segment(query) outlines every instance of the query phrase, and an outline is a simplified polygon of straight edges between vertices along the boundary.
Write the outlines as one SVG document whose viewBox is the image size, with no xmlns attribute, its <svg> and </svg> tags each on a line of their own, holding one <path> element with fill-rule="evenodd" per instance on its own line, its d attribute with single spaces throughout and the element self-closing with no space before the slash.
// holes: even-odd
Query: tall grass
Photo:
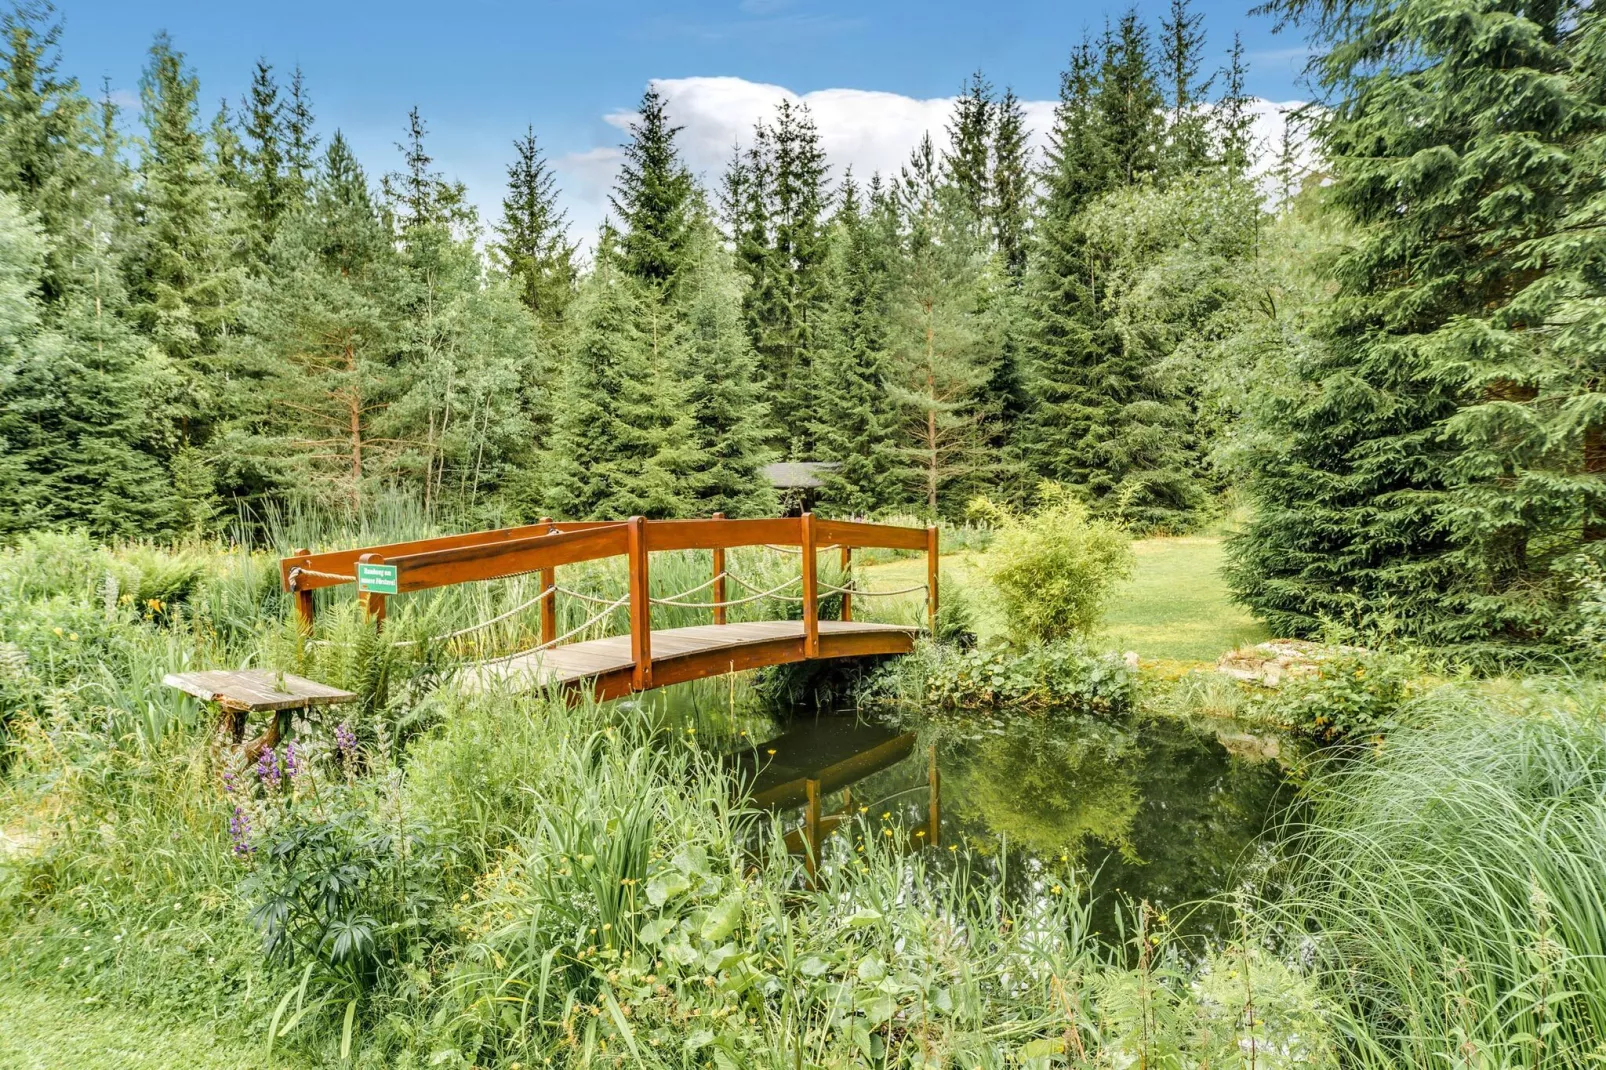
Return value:
<svg viewBox="0 0 1606 1070">
<path fill-rule="evenodd" d="M 1364 1066 L 1596 1066 L 1606 1048 L 1606 732 L 1598 693 L 1590 710 L 1566 711 L 1577 698 L 1520 688 L 1497 702 L 1458 690 L 1441 692 L 1415 713 L 1422 725 L 1393 733 L 1368 760 L 1333 760 L 1309 785 L 1310 815 L 1291 841 L 1292 880 L 1280 909 L 1293 930 L 1308 934 L 1306 945 L 1335 997 L 1353 1063 Z M 1535 700 L 1548 711 L 1537 717 L 1520 709 Z"/>
</svg>

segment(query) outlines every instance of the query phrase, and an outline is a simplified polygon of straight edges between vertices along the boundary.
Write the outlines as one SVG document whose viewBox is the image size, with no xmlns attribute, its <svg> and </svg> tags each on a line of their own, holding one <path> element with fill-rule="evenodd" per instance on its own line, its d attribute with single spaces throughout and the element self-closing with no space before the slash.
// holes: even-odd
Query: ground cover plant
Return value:
<svg viewBox="0 0 1606 1070">
<path fill-rule="evenodd" d="M 25 680 L 9 708 L 0 917 L 8 981 L 207 1029 L 226 1039 L 317 1062 L 507 1065 L 620 1058 L 665 1065 L 769 1064 L 1047 1059 L 1078 1051 L 1088 1058 L 1207 1058 L 1251 1039 L 1303 1066 L 1327 1059 L 1316 993 L 1302 976 L 1252 941 L 1196 962 L 1135 906 L 1137 964 L 1090 933 L 1074 870 L 1042 873 L 1027 901 L 1009 901 L 984 883 L 956 883 L 905 850 L 908 834 L 872 815 L 830 843 L 815 887 L 780 845 L 781 830 L 738 805 L 739 790 L 696 733 L 642 705 L 570 708 L 541 695 L 465 697 L 439 685 L 442 667 L 425 654 L 391 645 L 332 604 L 310 644 L 286 626 L 269 555 L 217 548 L 115 550 L 73 539 L 24 544 L 0 557 L 6 632 Z M 283 656 L 363 695 L 363 702 L 297 723 L 291 737 L 249 762 L 218 740 L 209 717 L 159 685 L 169 665 L 239 663 Z M 1244 962 L 1263 978 L 1264 1009 L 1254 1017 L 1218 982 Z M 135 571 L 164 587 L 140 605 Z"/>
</svg>

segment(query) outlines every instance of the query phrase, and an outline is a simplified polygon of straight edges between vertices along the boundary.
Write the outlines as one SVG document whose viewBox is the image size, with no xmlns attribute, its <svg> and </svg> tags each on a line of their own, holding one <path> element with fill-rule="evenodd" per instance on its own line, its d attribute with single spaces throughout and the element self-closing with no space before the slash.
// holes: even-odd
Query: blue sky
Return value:
<svg viewBox="0 0 1606 1070">
<path fill-rule="evenodd" d="M 511 141 L 529 123 L 557 165 L 576 226 L 590 229 L 599 217 L 620 129 L 649 79 L 666 80 L 673 114 L 688 127 L 693 167 L 708 173 L 783 89 L 814 104 L 833 161 L 862 171 L 900 156 L 918 135 L 913 128 L 941 122 L 936 101 L 953 95 L 964 76 L 977 67 L 1028 101 L 1051 101 L 1068 51 L 1086 26 L 1095 29 L 1122 9 L 1043 2 L 963 3 L 935 0 L 855 4 L 814 0 L 730 0 L 668 3 L 580 2 L 516 3 L 506 0 L 279 3 L 59 0 L 66 27 L 63 65 L 92 89 L 107 75 L 120 98 L 132 100 L 146 48 L 156 31 L 165 29 L 198 73 L 208 118 L 221 96 L 238 102 L 257 56 L 264 56 L 282 72 L 302 65 L 322 129 L 343 128 L 373 175 L 392 166 L 408 108 L 418 104 L 431 130 L 430 147 L 441 168 L 468 183 L 475 202 L 493 209 Z M 1250 54 L 1250 92 L 1274 102 L 1299 99 L 1300 43 L 1247 13 L 1247 0 L 1201 0 L 1213 66 L 1238 30 Z M 1138 9 L 1157 22 L 1164 0 L 1146 0 Z M 905 107 L 890 96 L 820 93 L 852 89 L 909 98 Z M 854 125 L 855 131 L 832 140 L 832 125 Z M 895 115 L 878 129 L 870 112 Z"/>
</svg>

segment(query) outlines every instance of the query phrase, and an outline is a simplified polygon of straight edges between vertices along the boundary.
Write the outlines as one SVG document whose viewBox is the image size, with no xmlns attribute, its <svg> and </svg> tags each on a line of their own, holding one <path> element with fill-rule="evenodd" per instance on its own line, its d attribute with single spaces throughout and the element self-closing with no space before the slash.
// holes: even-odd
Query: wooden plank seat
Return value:
<svg viewBox="0 0 1606 1070">
<path fill-rule="evenodd" d="M 808 660 L 804 621 L 764 621 L 747 623 L 703 625 L 651 631 L 651 688 L 725 673 Z M 468 666 L 459 675 L 459 685 L 470 691 L 506 690 L 519 691 L 550 687 L 575 689 L 588 683 L 598 699 L 616 698 L 633 692 L 632 636 L 620 635 L 564 645 L 518 657 Z M 917 628 L 868 622 L 823 620 L 817 621 L 820 659 L 886 654 L 907 654 L 912 650 Z"/>
<path fill-rule="evenodd" d="M 166 674 L 162 683 L 204 701 L 216 703 L 222 710 L 232 713 L 268 712 L 342 703 L 354 700 L 357 696 L 350 692 L 291 674 L 268 669 L 218 670 Z"/>
</svg>

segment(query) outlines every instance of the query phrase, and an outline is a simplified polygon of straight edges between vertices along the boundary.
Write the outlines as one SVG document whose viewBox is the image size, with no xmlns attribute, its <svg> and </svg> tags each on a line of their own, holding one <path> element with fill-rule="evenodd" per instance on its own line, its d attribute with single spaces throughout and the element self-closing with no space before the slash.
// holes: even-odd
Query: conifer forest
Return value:
<svg viewBox="0 0 1606 1070">
<path fill-rule="evenodd" d="M 0 1066 L 824 1067 L 1588 1067 L 1606 1056 L 1606 9 L 1592 0 L 1271 0 L 1249 13 L 1308 50 L 1304 103 L 1283 107 L 1270 138 L 1246 46 L 1186 1 L 1095 11 L 1064 55 L 1045 137 L 1010 70 L 954 71 L 952 106 L 893 169 L 864 173 L 835 161 L 808 101 L 788 95 L 742 134 L 718 169 L 693 168 L 675 98 L 643 70 L 598 228 L 572 222 L 557 160 L 538 125 L 501 131 L 505 178 L 490 212 L 440 159 L 429 114 L 397 101 L 391 154 L 358 154 L 316 79 L 266 54 L 220 104 L 174 33 L 151 31 L 136 100 L 75 76 L 73 11 L 25 0 L 0 11 Z M 656 687 L 643 639 L 723 628 L 797 628 L 797 651 Z M 417 561 L 473 558 L 458 539 L 626 538 L 632 548 L 408 585 Z M 628 697 L 488 669 L 624 642 Z M 649 522 L 718 518 L 778 525 L 648 547 Z M 820 658 L 824 624 L 904 644 L 889 655 Z M 203 672 L 251 674 L 271 697 L 243 707 L 184 682 Z M 370 557 L 393 586 L 364 586 Z"/>
</svg>

